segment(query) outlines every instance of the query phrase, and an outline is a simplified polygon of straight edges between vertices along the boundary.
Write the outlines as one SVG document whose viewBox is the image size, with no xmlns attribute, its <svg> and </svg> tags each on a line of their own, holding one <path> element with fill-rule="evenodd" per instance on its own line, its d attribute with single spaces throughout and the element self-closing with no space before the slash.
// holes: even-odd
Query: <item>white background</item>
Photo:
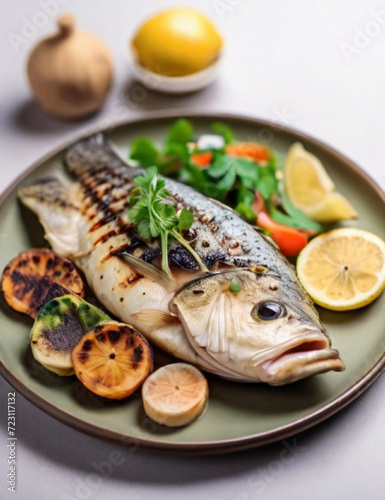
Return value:
<svg viewBox="0 0 385 500">
<path fill-rule="evenodd" d="M 0 6 L 1 66 L 0 140 L 1 144 L 0 185 L 1 191 L 22 171 L 40 157 L 79 133 L 111 121 L 140 116 L 154 109 L 189 108 L 202 111 L 235 112 L 273 120 L 299 129 L 331 145 L 357 163 L 385 189 L 384 158 L 385 112 L 385 1 L 327 0 L 315 2 L 303 0 L 264 2 L 256 0 L 183 1 L 184 5 L 195 6 L 212 18 L 227 42 L 220 78 L 210 87 L 197 94 L 178 98 L 140 92 L 131 81 L 127 63 L 127 41 L 140 21 L 155 10 L 183 3 L 163 0 L 133 1 L 61 0 L 41 1 L 2 0 Z M 385 399 L 385 380 L 383 376 L 360 398 L 336 416 L 297 437 L 296 444 L 301 447 L 290 463 L 280 461 L 283 444 L 279 443 L 260 449 L 230 455 L 200 458 L 166 456 L 136 451 L 132 454 L 123 447 L 86 436 L 56 421 L 17 394 L 17 494 L 7 493 L 6 400 L 11 387 L 0 377 L 0 498 L 53 500 L 58 499 L 194 499 L 215 498 L 227 500 L 272 499 L 384 499 Z M 80 26 L 96 33 L 109 44 L 115 60 L 115 81 L 108 100 L 101 114 L 79 123 L 65 123 L 50 119 L 33 103 L 25 74 L 26 58 L 36 41 L 53 30 L 54 19 L 60 12 L 74 12 Z M 120 465 L 114 465 L 107 479 L 94 468 L 110 460 L 113 451 L 121 453 Z M 12 34 L 22 36 L 26 23 L 34 21 L 41 25 L 18 45 Z M 49 5 L 50 16 L 42 14 L 43 3 Z M 375 21 L 376 13 L 383 22 Z"/>
</svg>

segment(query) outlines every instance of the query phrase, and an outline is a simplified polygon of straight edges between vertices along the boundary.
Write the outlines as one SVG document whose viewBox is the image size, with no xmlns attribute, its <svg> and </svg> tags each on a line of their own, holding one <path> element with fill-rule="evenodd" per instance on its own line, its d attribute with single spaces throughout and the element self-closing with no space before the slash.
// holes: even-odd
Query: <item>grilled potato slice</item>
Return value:
<svg viewBox="0 0 385 500">
<path fill-rule="evenodd" d="M 153 356 L 151 347 L 141 334 L 136 330 L 132 326 L 114 321 L 109 321 L 95 327 L 82 338 L 72 351 L 72 361 L 76 376 L 89 390 L 98 395 L 111 399 L 122 399 L 130 395 L 142 384 L 153 368 Z"/>
<path fill-rule="evenodd" d="M 61 297 L 51 300 L 39 309 L 37 316 L 30 335 L 32 352 L 36 360 L 40 362 L 43 366 L 59 375 L 64 376 L 72 375 L 74 372 L 71 355 L 73 349 L 85 333 L 102 322 L 110 320 L 110 317 L 101 310 L 76 295 L 66 295 Z"/>
<path fill-rule="evenodd" d="M 150 375 L 143 384 L 142 391 L 143 404 L 146 414 L 157 423 L 171 427 L 181 426 L 189 424 L 201 415 L 206 406 L 209 394 L 207 381 L 203 374 L 195 367 L 186 363 L 173 363 L 160 368 Z"/>
<path fill-rule="evenodd" d="M 59 256 L 49 249 L 37 249 L 33 248 L 20 254 L 8 263 L 3 272 L 1 284 L 5 299 L 9 306 L 18 311 L 29 315 L 35 319 L 38 310 L 42 305 L 54 298 L 71 293 L 84 297 L 85 291 L 85 284 L 72 262 Z"/>
</svg>

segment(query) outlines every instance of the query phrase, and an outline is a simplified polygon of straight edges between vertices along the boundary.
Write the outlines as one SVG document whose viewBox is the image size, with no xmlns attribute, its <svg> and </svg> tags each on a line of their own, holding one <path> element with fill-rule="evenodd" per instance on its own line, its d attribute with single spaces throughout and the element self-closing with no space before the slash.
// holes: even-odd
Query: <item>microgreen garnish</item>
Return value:
<svg viewBox="0 0 385 500">
<path fill-rule="evenodd" d="M 233 280 L 232 281 L 229 287 L 229 290 L 233 292 L 237 293 L 241 291 L 241 286 L 237 281 Z"/>
<path fill-rule="evenodd" d="M 193 223 L 194 219 L 194 215 L 190 210 L 182 209 L 181 214 L 177 215 L 175 207 L 166 201 L 170 196 L 169 191 L 165 188 L 166 181 L 158 176 L 158 171 L 156 167 L 151 167 L 142 175 L 135 177 L 134 181 L 137 186 L 132 192 L 130 198 L 130 208 L 128 211 L 128 217 L 132 223 L 136 224 L 139 236 L 145 240 L 160 237 L 161 241 L 162 259 L 162 269 L 171 279 L 172 277 L 168 261 L 168 250 L 169 238 L 172 237 L 177 241 L 192 254 L 202 271 L 209 272 L 208 268 L 204 264 L 199 256 L 182 235 L 181 232 L 189 229 Z"/>
</svg>

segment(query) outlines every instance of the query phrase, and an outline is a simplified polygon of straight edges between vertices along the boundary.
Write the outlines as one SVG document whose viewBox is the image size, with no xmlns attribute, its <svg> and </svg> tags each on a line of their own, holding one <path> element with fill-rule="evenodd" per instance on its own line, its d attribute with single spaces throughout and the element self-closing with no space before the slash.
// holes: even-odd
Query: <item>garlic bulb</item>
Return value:
<svg viewBox="0 0 385 500">
<path fill-rule="evenodd" d="M 82 118 L 95 112 L 102 106 L 111 84 L 113 71 L 112 59 L 109 51 L 103 42 L 90 33 L 74 31 L 74 16 L 67 14 L 58 19 L 58 33 L 42 41 L 34 48 L 30 55 L 27 70 L 29 80 L 36 98 L 43 109 L 56 117 L 68 119 Z"/>
</svg>

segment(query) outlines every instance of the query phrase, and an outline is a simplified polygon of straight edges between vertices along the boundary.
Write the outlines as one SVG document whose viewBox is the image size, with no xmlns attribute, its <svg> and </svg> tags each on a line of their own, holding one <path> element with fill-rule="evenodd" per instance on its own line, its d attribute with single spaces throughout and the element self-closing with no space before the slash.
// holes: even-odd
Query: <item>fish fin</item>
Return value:
<svg viewBox="0 0 385 500">
<path fill-rule="evenodd" d="M 119 155 L 112 143 L 103 133 L 99 132 L 83 139 L 75 143 L 68 148 L 65 157 L 65 162 L 71 171 L 75 176 L 79 176 L 92 169 L 97 169 L 106 165 L 110 169 L 132 177 L 136 176 L 142 173 L 142 169 L 129 166 Z"/>
<path fill-rule="evenodd" d="M 131 315 L 138 321 L 152 325 L 153 329 L 162 328 L 169 326 L 176 323 L 179 323 L 179 318 L 167 312 L 155 309 L 141 309 L 140 311 Z"/>
<path fill-rule="evenodd" d="M 71 201 L 71 184 L 56 177 L 44 177 L 31 184 L 20 189 L 18 193 L 20 201 L 37 215 L 45 230 L 45 236 L 51 245 L 54 251 L 63 256 L 71 256 L 79 250 L 79 222 L 80 214 L 79 207 Z"/>
<path fill-rule="evenodd" d="M 166 289 L 172 291 L 175 287 L 175 281 L 168 277 L 166 273 L 153 265 L 149 263 L 144 261 L 139 258 L 127 253 L 121 253 L 116 255 L 123 259 L 131 268 L 140 274 L 154 281 L 155 281 Z"/>
</svg>

